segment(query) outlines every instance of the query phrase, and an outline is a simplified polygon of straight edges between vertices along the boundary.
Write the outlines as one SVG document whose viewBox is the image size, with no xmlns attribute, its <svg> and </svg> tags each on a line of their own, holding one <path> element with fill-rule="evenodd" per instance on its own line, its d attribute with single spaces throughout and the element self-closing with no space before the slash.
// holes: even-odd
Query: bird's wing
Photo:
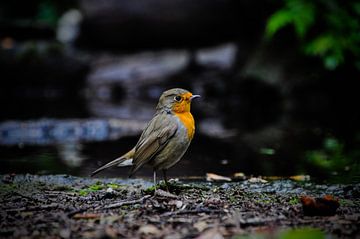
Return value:
<svg viewBox="0 0 360 239">
<path fill-rule="evenodd" d="M 176 122 L 172 121 L 171 118 L 173 116 L 166 114 L 158 114 L 150 122 L 147 127 L 142 134 L 135 148 L 135 153 L 133 159 L 133 166 L 130 172 L 130 176 L 136 172 L 139 168 L 153 158 L 153 156 L 163 149 L 163 148 L 168 142 L 171 137 L 173 137 L 177 130 L 177 126 Z"/>
</svg>

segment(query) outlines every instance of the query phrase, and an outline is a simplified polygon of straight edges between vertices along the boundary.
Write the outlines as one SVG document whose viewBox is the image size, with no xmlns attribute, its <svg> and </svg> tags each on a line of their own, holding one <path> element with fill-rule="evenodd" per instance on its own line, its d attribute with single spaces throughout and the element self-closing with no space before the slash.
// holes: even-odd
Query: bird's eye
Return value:
<svg viewBox="0 0 360 239">
<path fill-rule="evenodd" d="M 182 97 L 180 96 L 175 96 L 174 99 L 175 101 L 180 102 L 182 99 Z"/>
</svg>

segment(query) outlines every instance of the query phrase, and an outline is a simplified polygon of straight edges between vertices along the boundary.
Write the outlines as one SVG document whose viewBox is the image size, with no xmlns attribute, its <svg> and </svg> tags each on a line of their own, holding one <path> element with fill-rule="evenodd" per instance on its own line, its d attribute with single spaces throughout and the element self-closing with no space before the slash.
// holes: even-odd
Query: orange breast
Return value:
<svg viewBox="0 0 360 239">
<path fill-rule="evenodd" d="M 183 124 L 187 130 L 188 137 L 191 141 L 193 137 L 195 132 L 195 124 L 194 119 L 191 113 L 189 112 L 184 112 L 182 113 L 175 113 L 175 114 L 180 120 Z"/>
</svg>

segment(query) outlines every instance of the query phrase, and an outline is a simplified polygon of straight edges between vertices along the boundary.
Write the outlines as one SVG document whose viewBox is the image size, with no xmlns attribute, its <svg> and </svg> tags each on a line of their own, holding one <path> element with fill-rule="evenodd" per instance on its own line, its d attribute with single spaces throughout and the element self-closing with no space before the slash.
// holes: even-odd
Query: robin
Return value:
<svg viewBox="0 0 360 239">
<path fill-rule="evenodd" d="M 122 156 L 106 164 L 93 172 L 92 171 L 91 177 L 103 170 L 113 166 L 132 166 L 129 177 L 130 177 L 146 163 L 150 164 L 153 168 L 154 185 L 156 185 L 156 172 L 162 170 L 167 190 L 168 184 L 166 174 L 166 170 L 175 165 L 182 157 L 188 148 L 190 143 L 194 136 L 195 130 L 195 122 L 190 110 L 191 103 L 194 98 L 200 97 L 200 95 L 194 95 L 189 91 L 179 88 L 175 88 L 163 92 L 160 98 L 153 118 L 143 131 L 135 147 Z"/>
</svg>

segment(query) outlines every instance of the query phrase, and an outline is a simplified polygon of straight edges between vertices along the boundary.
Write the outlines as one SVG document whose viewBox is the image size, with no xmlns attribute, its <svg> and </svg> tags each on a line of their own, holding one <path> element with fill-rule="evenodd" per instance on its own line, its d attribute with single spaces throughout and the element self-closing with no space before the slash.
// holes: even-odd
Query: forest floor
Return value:
<svg viewBox="0 0 360 239">
<path fill-rule="evenodd" d="M 154 196 L 154 187 L 149 181 L 138 179 L 131 180 L 113 179 L 96 179 L 59 175 L 38 176 L 34 175 L 3 175 L 0 184 L 0 237 L 5 238 L 153 238 L 278 238 L 324 238 L 330 236 L 344 238 L 360 238 L 360 184 L 338 184 L 328 185 L 309 182 L 298 182 L 290 180 L 278 180 L 267 182 L 260 180 L 247 180 L 236 182 L 192 182 L 172 181 L 169 194 L 162 183 Z M 322 199 L 326 194 L 333 197 Z M 311 208 L 303 208 L 306 203 Z M 307 198 L 300 199 L 305 194 Z"/>
</svg>

